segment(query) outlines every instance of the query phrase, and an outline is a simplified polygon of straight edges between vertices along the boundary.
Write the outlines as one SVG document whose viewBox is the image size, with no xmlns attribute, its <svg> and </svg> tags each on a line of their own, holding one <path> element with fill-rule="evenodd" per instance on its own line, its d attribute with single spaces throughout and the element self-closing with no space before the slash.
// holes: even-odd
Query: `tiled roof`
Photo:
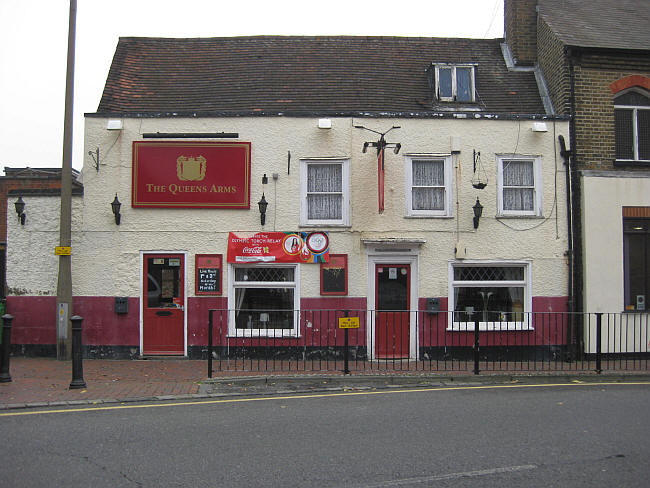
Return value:
<svg viewBox="0 0 650 488">
<path fill-rule="evenodd" d="M 541 16 L 564 43 L 569 46 L 634 50 L 650 50 L 650 0 L 538 0 L 539 10 Z"/>
<path fill-rule="evenodd" d="M 423 112 L 440 111 L 441 107 L 434 106 L 426 69 L 433 63 L 477 63 L 477 90 L 481 112 L 498 113 L 545 114 L 533 72 L 509 72 L 503 59 L 499 40 L 389 37 L 305 37 L 255 36 L 247 37 L 180 39 L 158 38 L 120 38 L 97 114 L 120 113 L 125 115 L 170 114 L 261 114 L 383 112 Z"/>
</svg>

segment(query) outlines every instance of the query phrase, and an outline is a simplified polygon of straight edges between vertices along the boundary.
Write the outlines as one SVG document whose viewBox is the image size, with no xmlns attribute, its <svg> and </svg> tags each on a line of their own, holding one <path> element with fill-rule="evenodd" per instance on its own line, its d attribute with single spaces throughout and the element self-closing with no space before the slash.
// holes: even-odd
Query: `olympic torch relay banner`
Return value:
<svg viewBox="0 0 650 488">
<path fill-rule="evenodd" d="M 132 207 L 180 207 L 199 208 L 250 209 L 250 190 L 251 142 L 169 141 L 133 141 L 133 176 Z"/>
<path fill-rule="evenodd" d="M 285 263 L 312 263 L 329 262 L 329 238 L 327 232 L 264 232 L 249 236 L 239 235 L 231 232 L 229 234 L 227 258 L 228 263 L 266 262 Z"/>
</svg>

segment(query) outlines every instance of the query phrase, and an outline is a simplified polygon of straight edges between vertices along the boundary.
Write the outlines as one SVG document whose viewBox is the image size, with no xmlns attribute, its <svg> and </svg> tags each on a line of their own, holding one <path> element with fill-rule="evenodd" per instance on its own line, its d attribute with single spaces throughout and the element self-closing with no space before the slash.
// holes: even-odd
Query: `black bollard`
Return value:
<svg viewBox="0 0 650 488">
<path fill-rule="evenodd" d="M 69 389 L 76 389 L 87 388 L 83 376 L 82 345 L 82 324 L 83 318 L 75 315 L 70 319 L 72 323 L 72 380 L 69 386 Z"/>
<path fill-rule="evenodd" d="M 12 380 L 10 373 L 10 357 L 11 335 L 12 321 L 14 317 L 10 314 L 6 314 L 1 317 L 3 322 L 2 329 L 2 342 L 0 352 L 0 382 L 11 382 Z"/>
</svg>

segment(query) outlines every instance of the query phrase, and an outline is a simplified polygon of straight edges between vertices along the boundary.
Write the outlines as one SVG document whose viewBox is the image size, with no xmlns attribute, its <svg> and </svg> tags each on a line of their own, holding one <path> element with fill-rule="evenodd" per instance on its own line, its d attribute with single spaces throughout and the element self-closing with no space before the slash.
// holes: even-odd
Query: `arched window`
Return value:
<svg viewBox="0 0 650 488">
<path fill-rule="evenodd" d="M 647 91 L 633 88 L 619 94 L 614 100 L 615 110 L 615 148 L 617 161 L 636 161 L 650 163 L 650 97 Z"/>
</svg>

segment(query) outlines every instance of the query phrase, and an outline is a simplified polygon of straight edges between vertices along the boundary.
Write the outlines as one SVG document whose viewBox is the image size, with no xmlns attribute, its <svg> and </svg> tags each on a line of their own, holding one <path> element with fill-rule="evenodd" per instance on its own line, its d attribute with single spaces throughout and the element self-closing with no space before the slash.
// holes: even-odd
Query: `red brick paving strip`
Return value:
<svg viewBox="0 0 650 488">
<path fill-rule="evenodd" d="M 69 390 L 71 378 L 71 361 L 58 361 L 54 359 L 11 357 L 10 369 L 12 383 L 0 383 L 0 404 L 10 404 L 80 400 L 117 399 L 198 393 L 199 382 L 207 377 L 207 362 L 196 360 L 144 360 L 140 361 L 128 360 L 84 360 L 83 368 L 87 389 Z"/>
</svg>

